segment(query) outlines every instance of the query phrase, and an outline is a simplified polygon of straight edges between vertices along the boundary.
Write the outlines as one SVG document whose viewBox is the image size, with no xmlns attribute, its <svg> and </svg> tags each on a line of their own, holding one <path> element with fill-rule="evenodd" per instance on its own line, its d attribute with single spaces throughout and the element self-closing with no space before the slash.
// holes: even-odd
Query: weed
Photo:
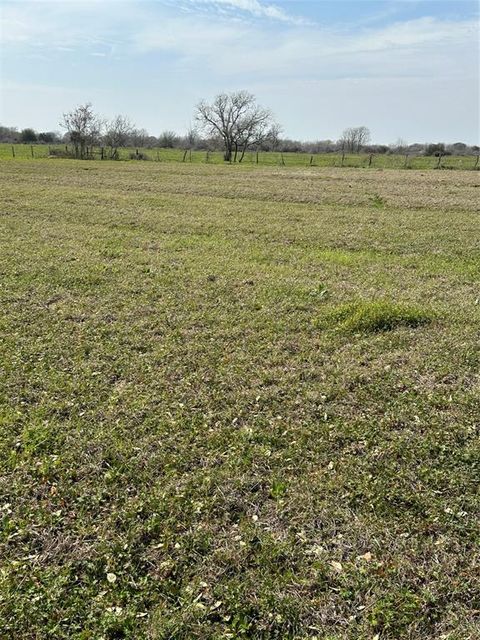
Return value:
<svg viewBox="0 0 480 640">
<path fill-rule="evenodd" d="M 393 330 L 398 327 L 416 327 L 431 321 L 433 315 L 422 308 L 394 303 L 384 300 L 364 301 L 344 304 L 337 307 L 330 313 L 329 319 L 335 322 L 340 329 L 349 332 L 373 332 Z"/>
<path fill-rule="evenodd" d="M 378 194 L 374 194 L 371 198 L 372 206 L 373 206 L 377 208 L 383 208 L 385 205 L 385 201 L 383 197 Z"/>
</svg>

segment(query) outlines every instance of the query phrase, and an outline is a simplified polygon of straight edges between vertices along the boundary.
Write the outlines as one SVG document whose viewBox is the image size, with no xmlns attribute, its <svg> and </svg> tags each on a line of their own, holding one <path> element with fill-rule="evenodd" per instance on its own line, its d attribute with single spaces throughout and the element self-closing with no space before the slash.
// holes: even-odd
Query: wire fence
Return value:
<svg viewBox="0 0 480 640">
<path fill-rule="evenodd" d="M 467 170 L 480 168 L 479 155 L 452 156 L 448 155 L 436 156 L 429 156 L 410 154 L 344 154 L 340 152 L 333 153 L 311 154 L 298 152 L 252 151 L 245 154 L 241 165 L 282 166 L 338 167 L 390 169 L 450 169 Z M 107 149 L 100 147 L 88 148 L 88 160 L 117 161 L 137 161 L 224 164 L 223 153 L 218 151 L 160 148 L 119 148 L 115 159 L 111 159 Z M 1 143 L 0 148 L 0 160 L 30 160 L 54 158 L 74 159 L 74 150 L 70 145 L 14 144 Z"/>
</svg>

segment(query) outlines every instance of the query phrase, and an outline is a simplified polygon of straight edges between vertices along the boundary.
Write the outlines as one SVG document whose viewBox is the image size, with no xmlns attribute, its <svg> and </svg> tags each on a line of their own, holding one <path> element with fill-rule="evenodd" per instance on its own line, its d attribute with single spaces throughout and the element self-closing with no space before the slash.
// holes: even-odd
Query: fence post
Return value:
<svg viewBox="0 0 480 640">
<path fill-rule="evenodd" d="M 206 153 L 206 155 L 205 162 L 208 163 L 209 161 L 209 151 L 207 149 Z"/>
<path fill-rule="evenodd" d="M 191 164 L 192 160 L 192 151 L 193 150 L 189 149 L 189 161 Z"/>
<path fill-rule="evenodd" d="M 258 166 L 259 162 L 259 153 L 257 149 L 256 154 L 256 163 Z"/>
<path fill-rule="evenodd" d="M 438 160 L 436 167 L 437 169 L 440 168 L 440 164 L 442 159 L 442 155 L 443 154 L 439 153 Z"/>
<path fill-rule="evenodd" d="M 15 152 L 14 145 L 12 145 L 12 155 L 14 159 L 15 157 Z"/>
<path fill-rule="evenodd" d="M 34 152 L 33 145 L 31 145 L 31 155 L 33 159 L 34 157 Z"/>
<path fill-rule="evenodd" d="M 185 162 L 188 151 L 189 150 L 185 149 L 184 152 L 182 160 L 182 164 L 183 163 Z"/>
<path fill-rule="evenodd" d="M 371 167 L 373 160 L 373 154 L 370 154 L 369 158 L 369 162 L 368 166 Z"/>
<path fill-rule="evenodd" d="M 477 154 L 475 163 L 473 168 L 476 169 L 479 163 L 480 155 L 478 154 Z"/>
<path fill-rule="evenodd" d="M 407 154 L 405 155 L 404 168 L 407 168 L 408 163 L 408 159 L 409 155 Z"/>
<path fill-rule="evenodd" d="M 345 152 L 342 152 L 341 165 L 342 168 L 344 165 L 345 156 Z"/>
</svg>

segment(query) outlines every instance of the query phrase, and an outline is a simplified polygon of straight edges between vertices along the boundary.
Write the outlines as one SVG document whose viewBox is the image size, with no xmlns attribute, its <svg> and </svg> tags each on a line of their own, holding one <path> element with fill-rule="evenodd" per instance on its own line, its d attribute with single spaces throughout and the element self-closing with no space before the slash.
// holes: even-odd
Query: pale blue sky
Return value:
<svg viewBox="0 0 480 640">
<path fill-rule="evenodd" d="M 209 99 L 219 92 L 246 88 L 255 94 L 262 105 L 272 108 L 287 137 L 303 139 L 338 138 L 346 126 L 368 125 L 376 142 L 390 143 L 400 137 L 408 141 L 479 142 L 479 91 L 478 2 L 470 0 L 110 0 L 3 0 L 1 7 L 1 88 L 0 121 L 3 125 L 32 126 L 40 130 L 57 129 L 62 112 L 88 100 L 105 118 L 122 112 L 155 135 L 168 128 L 183 134 L 190 125 L 195 104 L 202 98 Z"/>
</svg>

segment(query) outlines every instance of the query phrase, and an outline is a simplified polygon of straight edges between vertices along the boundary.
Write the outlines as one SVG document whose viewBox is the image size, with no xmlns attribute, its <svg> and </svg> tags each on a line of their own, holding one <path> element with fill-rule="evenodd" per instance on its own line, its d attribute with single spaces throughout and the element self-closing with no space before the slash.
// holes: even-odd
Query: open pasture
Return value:
<svg viewBox="0 0 480 640">
<path fill-rule="evenodd" d="M 220 166 L 195 163 L 28 160 L 1 163 L 0 250 L 0 638 L 32 639 L 287 639 L 350 640 L 357 639 L 472 640 L 480 635 L 479 533 L 480 299 L 480 214 L 478 173 L 471 171 L 399 171 L 304 167 Z"/>
</svg>

